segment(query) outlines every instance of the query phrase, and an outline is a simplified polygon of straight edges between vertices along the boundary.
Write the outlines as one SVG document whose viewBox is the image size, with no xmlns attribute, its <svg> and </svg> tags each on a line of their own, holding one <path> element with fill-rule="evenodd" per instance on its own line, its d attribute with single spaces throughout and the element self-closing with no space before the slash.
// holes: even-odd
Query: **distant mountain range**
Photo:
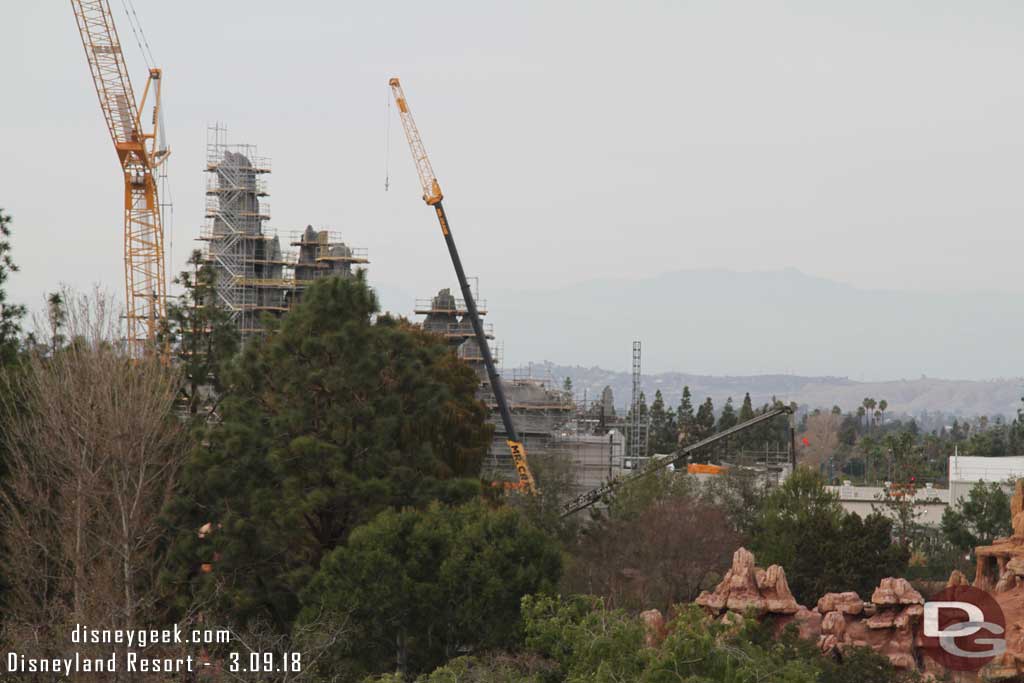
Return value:
<svg viewBox="0 0 1024 683">
<path fill-rule="evenodd" d="M 590 389 L 600 389 L 598 375 L 626 378 L 612 383 L 618 403 L 627 401 L 632 340 L 643 342 L 643 368 L 666 387 L 676 398 L 685 380 L 697 395 L 711 394 L 717 404 L 731 393 L 737 402 L 747 389 L 761 402 L 773 394 L 811 404 L 853 406 L 866 396 L 885 397 L 896 410 L 941 410 L 966 414 L 1015 413 L 1024 379 L 1024 295 L 1008 292 L 938 292 L 861 289 L 789 269 L 753 272 L 712 269 L 673 272 L 641 279 L 596 279 L 565 287 L 542 289 L 490 290 L 482 283 L 506 368 L 523 366 L 540 358 L 564 368 L 594 368 L 580 379 Z M 412 299 L 386 287 L 380 296 L 388 308 L 411 317 Z M 623 373 L 595 369 L 612 368 L 628 371 Z M 920 378 L 879 382 L 890 378 Z"/>
<path fill-rule="evenodd" d="M 859 382 L 840 377 L 810 377 L 790 375 L 715 376 L 669 372 L 643 375 L 641 385 L 649 406 L 659 388 L 667 404 L 674 408 L 679 403 L 683 385 L 689 385 L 695 406 L 709 395 L 718 411 L 730 396 L 738 408 L 748 390 L 756 408 L 768 402 L 775 396 L 787 402 L 794 401 L 803 407 L 827 409 L 837 404 L 846 412 L 855 410 L 865 397 L 887 400 L 890 414 L 920 415 L 924 411 L 967 416 L 1015 416 L 1024 388 L 1024 380 L 999 380 L 989 381 L 925 379 L 876 382 Z M 566 376 L 572 379 L 573 391 L 577 398 L 597 399 L 605 386 L 611 386 L 617 410 L 629 405 L 632 388 L 632 373 L 611 371 L 596 367 L 563 366 L 549 363 L 534 363 L 515 370 L 516 374 L 547 378 L 560 385 Z"/>
</svg>

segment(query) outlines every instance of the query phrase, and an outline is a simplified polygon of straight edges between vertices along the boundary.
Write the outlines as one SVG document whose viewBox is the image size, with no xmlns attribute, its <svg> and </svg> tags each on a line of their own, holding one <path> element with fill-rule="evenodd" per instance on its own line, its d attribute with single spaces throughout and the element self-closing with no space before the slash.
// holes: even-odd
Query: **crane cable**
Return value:
<svg viewBox="0 0 1024 683">
<path fill-rule="evenodd" d="M 137 15 L 134 5 L 133 0 L 122 0 L 122 3 L 137 44 L 145 62 L 148 68 L 153 68 L 156 62 L 152 54 L 149 44 Z"/>
</svg>

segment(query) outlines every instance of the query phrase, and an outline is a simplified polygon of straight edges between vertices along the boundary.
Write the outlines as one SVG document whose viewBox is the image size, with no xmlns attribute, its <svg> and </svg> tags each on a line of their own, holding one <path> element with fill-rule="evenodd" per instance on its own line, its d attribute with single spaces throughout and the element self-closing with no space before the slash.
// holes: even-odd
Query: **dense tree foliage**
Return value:
<svg viewBox="0 0 1024 683">
<path fill-rule="evenodd" d="M 675 413 L 667 409 L 661 391 L 657 390 L 649 412 L 650 420 L 649 455 L 658 454 L 671 454 L 677 449 L 677 438 L 678 430 Z"/>
<path fill-rule="evenodd" d="M 11 217 L 0 208 L 0 366 L 7 365 L 13 362 L 17 354 L 20 342 L 21 322 L 25 314 L 25 307 L 8 302 L 7 298 L 6 285 L 12 273 L 17 272 L 18 268 L 11 256 L 10 232 Z"/>
<path fill-rule="evenodd" d="M 641 620 L 623 611 L 607 609 L 599 600 L 579 596 L 570 598 L 528 597 L 522 602 L 527 636 L 527 651 L 515 655 L 491 654 L 457 658 L 431 674 L 417 678 L 418 683 L 606 683 L 621 681 L 644 683 L 683 681 L 687 683 L 760 683 L 766 681 L 785 683 L 907 683 L 921 680 L 917 673 L 901 673 L 891 667 L 886 659 L 868 650 L 852 648 L 845 651 L 842 662 L 822 657 L 814 643 L 801 641 L 791 627 L 779 638 L 772 636 L 769 628 L 750 621 L 739 627 L 708 621 L 698 609 L 682 608 L 668 625 L 664 637 L 649 648 Z M 375 680 L 379 683 L 401 683 L 399 677 L 387 676 Z"/>
<path fill-rule="evenodd" d="M 387 316 L 378 316 L 376 299 L 361 276 L 350 280 L 326 279 L 306 290 L 302 303 L 284 319 L 278 331 L 249 345 L 226 373 L 227 392 L 221 402 L 222 423 L 210 427 L 205 444 L 191 455 L 184 470 L 182 494 L 171 513 L 176 533 L 174 560 L 164 579 L 179 608 L 196 597 L 227 611 L 238 620 L 265 615 L 284 628 L 298 610 L 297 595 L 316 572 L 323 557 L 346 540 L 352 529 L 389 507 L 420 506 L 434 500 L 459 503 L 478 495 L 480 462 L 491 437 L 484 406 L 475 398 L 478 377 L 452 354 L 443 341 Z M 196 573 L 205 562 L 213 571 Z"/>
<path fill-rule="evenodd" d="M 715 431 L 715 416 L 713 402 L 711 397 L 707 397 L 703 403 L 698 407 L 695 419 L 695 440 L 699 441 L 713 435 Z"/>
<path fill-rule="evenodd" d="M 910 553 L 892 542 L 892 521 L 880 514 L 872 514 L 863 520 L 857 515 L 844 512 L 835 495 L 827 492 L 819 475 L 801 467 L 784 484 L 767 495 L 754 523 L 751 546 L 759 561 L 765 564 L 780 564 L 785 568 L 790 586 L 798 601 L 812 605 L 823 593 L 856 590 L 862 594 L 869 593 L 883 577 L 897 575 L 905 568 Z"/>
<path fill-rule="evenodd" d="M 684 386 L 682 391 L 680 403 L 676 411 L 676 420 L 679 432 L 679 445 L 682 447 L 689 445 L 697 440 L 696 433 L 696 419 L 693 406 L 691 392 L 689 386 Z"/>
<path fill-rule="evenodd" d="M 188 262 L 192 269 L 180 272 L 175 282 L 186 289 L 179 299 L 168 304 L 163 334 L 183 372 L 182 401 L 189 415 L 204 417 L 211 413 L 224 392 L 223 369 L 239 348 L 239 335 L 228 311 L 218 300 L 216 292 L 216 271 L 204 265 L 201 251 L 192 252 Z"/>
<path fill-rule="evenodd" d="M 509 508 L 492 510 L 479 503 L 452 508 L 434 504 L 425 511 L 384 512 L 368 524 L 353 531 L 348 543 L 329 554 L 303 595 L 304 618 L 315 619 L 323 613 L 351 619 L 360 647 L 346 655 L 369 673 L 392 669 L 413 673 L 431 670 L 456 654 L 492 648 L 510 648 L 521 640 L 520 601 L 524 595 L 554 590 L 562 570 L 558 544 Z"/>
<path fill-rule="evenodd" d="M 978 546 L 991 544 L 995 538 L 1006 536 L 1012 533 L 1010 499 L 999 483 L 978 482 L 971 489 L 966 499 L 962 501 L 960 507 L 947 507 L 943 513 L 941 524 L 942 531 L 948 542 L 958 550 L 972 552 Z"/>
</svg>

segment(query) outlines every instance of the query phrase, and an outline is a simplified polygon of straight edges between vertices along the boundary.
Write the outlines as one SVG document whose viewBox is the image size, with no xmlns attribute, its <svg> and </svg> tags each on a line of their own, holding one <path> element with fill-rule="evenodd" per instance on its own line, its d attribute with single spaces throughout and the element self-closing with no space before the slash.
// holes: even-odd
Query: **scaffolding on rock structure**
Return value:
<svg viewBox="0 0 1024 683">
<path fill-rule="evenodd" d="M 316 280 L 328 276 L 352 276 L 352 267 L 369 263 L 365 249 L 356 249 L 344 244 L 337 233 L 310 226 L 289 236 L 287 245 L 296 249 L 285 249 L 279 236 L 266 230 L 265 224 L 270 218 L 270 205 L 264 198 L 270 193 L 265 176 L 271 172 L 270 158 L 259 155 L 255 145 L 228 144 L 226 127 L 216 124 L 208 128 L 206 149 L 205 218 L 199 238 L 207 243 L 201 251 L 204 263 L 216 271 L 215 287 L 217 299 L 229 312 L 243 338 L 262 332 L 261 317 L 266 314 L 281 315 L 297 303 L 304 288 Z"/>
</svg>

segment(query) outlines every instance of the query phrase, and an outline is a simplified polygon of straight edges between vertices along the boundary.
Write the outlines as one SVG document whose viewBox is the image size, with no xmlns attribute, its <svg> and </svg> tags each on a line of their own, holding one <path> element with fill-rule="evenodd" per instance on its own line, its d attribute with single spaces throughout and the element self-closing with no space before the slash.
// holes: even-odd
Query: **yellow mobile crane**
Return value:
<svg viewBox="0 0 1024 683">
<path fill-rule="evenodd" d="M 124 185 L 124 258 L 126 289 L 127 336 L 130 353 L 138 358 L 148 351 L 155 351 L 159 327 L 165 315 L 166 287 L 163 232 L 155 171 L 167 158 L 169 150 L 160 142 L 161 69 L 150 68 L 141 101 L 136 101 L 108 0 L 71 0 L 72 6 L 103 115 L 122 169 Z M 142 114 L 151 91 L 153 95 L 153 109 L 149 132 L 143 130 Z"/>
<path fill-rule="evenodd" d="M 455 244 L 442 202 L 443 195 L 427 155 L 398 78 L 391 78 L 389 82 L 423 190 L 423 200 L 435 210 L 456 274 L 473 330 L 484 361 L 489 380 L 505 430 L 514 465 L 518 475 L 520 487 L 529 494 L 535 495 L 537 491 L 533 475 L 528 464 L 526 451 L 513 424 L 512 417 L 465 272 Z"/>
</svg>

